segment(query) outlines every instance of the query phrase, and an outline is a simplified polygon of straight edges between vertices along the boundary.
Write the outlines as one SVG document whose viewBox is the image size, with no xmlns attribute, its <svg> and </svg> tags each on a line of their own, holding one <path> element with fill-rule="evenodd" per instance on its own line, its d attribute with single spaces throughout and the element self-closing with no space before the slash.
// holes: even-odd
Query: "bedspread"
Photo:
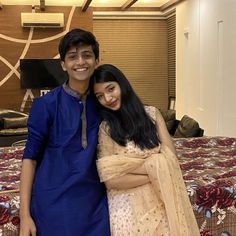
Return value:
<svg viewBox="0 0 236 236">
<path fill-rule="evenodd" d="M 202 236 L 236 236 L 236 138 L 220 137 L 201 137 L 199 138 L 191 138 L 173 139 L 175 144 L 187 191 L 189 195 L 200 230 Z M 19 206 L 20 202 L 19 195 L 19 182 L 22 156 L 24 147 L 16 146 L 18 147 L 8 147 L 0 148 L 0 236 L 17 236 L 19 231 Z"/>
<path fill-rule="evenodd" d="M 19 207 L 20 203 L 19 190 L 19 184 L 21 164 L 22 156 L 24 147 L 5 147 L 0 149 L 0 236 L 18 236 L 20 219 L 19 218 Z"/>
<path fill-rule="evenodd" d="M 187 189 L 202 236 L 236 236 L 236 138 L 214 137 L 202 137 L 200 138 L 178 139 L 174 140 L 178 157 Z"/>
</svg>

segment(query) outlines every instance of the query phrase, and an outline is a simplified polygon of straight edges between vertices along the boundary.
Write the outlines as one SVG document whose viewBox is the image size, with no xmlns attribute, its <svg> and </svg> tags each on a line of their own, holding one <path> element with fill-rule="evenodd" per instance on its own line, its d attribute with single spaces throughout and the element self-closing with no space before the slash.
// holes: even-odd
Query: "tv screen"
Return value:
<svg viewBox="0 0 236 236">
<path fill-rule="evenodd" d="M 67 73 L 63 70 L 60 63 L 60 59 L 21 59 L 20 62 L 20 78 L 21 88 L 26 89 L 36 89 L 53 88 L 58 86 L 62 84 L 66 81 L 68 77 Z"/>
</svg>

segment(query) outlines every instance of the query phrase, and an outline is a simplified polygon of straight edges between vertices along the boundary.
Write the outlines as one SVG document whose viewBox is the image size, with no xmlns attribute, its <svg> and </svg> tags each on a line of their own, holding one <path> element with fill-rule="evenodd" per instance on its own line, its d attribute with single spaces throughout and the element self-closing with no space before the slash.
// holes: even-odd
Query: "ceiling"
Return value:
<svg viewBox="0 0 236 236">
<path fill-rule="evenodd" d="M 130 10 L 135 9 L 142 8 L 142 10 L 148 10 L 161 8 L 168 7 L 174 3 L 176 3 L 181 0 L 0 0 L 0 5 L 4 6 L 5 5 L 31 5 L 33 6 L 38 5 L 46 7 L 47 6 L 80 6 L 84 8 L 85 11 L 88 7 L 101 8 L 119 8 L 119 10 Z"/>
</svg>

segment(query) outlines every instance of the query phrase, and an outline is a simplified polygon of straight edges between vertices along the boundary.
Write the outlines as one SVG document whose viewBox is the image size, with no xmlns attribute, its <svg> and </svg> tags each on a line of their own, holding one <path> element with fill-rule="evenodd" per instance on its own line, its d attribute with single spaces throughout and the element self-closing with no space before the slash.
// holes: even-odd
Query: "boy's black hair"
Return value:
<svg viewBox="0 0 236 236">
<path fill-rule="evenodd" d="M 59 46 L 58 48 L 61 60 L 64 61 L 67 51 L 72 47 L 78 47 L 82 45 L 86 45 L 91 46 L 93 51 L 95 55 L 95 59 L 98 59 L 99 57 L 99 44 L 96 39 L 94 35 L 91 32 L 83 30 L 84 29 L 73 29 L 67 33 L 60 41 Z"/>
<path fill-rule="evenodd" d="M 134 91 L 129 82 L 123 73 L 119 69 L 112 65 L 106 64 L 100 66 L 95 70 L 94 74 L 90 80 L 90 87 L 92 92 L 95 83 L 100 83 L 114 81 L 118 83 L 120 87 L 121 91 L 121 108 L 117 111 L 113 111 L 102 106 L 100 106 L 101 116 L 107 123 L 109 127 L 109 134 L 113 140 L 117 142 L 119 145 L 126 146 L 128 141 L 133 141 L 139 148 L 144 149 L 150 149 L 155 147 L 159 145 L 160 141 L 158 137 L 155 121 L 146 113 L 144 106 L 139 98 Z"/>
</svg>

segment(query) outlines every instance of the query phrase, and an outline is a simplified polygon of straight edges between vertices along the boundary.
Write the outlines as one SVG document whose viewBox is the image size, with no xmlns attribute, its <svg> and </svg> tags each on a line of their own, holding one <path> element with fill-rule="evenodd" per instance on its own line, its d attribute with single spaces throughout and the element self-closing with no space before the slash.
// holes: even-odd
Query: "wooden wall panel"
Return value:
<svg viewBox="0 0 236 236">
<path fill-rule="evenodd" d="M 131 81 L 138 93 L 146 103 L 163 108 L 167 108 L 168 102 L 168 95 L 173 95 L 175 91 L 175 80 L 173 80 L 173 67 L 169 64 L 174 62 L 168 54 L 168 49 L 173 43 L 168 44 L 169 31 L 174 32 L 171 28 L 176 25 L 173 17 L 168 20 L 93 20 L 92 11 L 90 7 L 86 12 L 82 12 L 80 7 L 46 7 L 45 12 L 59 12 L 64 13 L 65 27 L 60 29 L 36 28 L 33 31 L 32 40 L 42 40 L 49 37 L 53 37 L 61 33 L 65 33 L 66 29 L 81 28 L 94 32 L 97 37 L 100 44 L 101 54 L 101 63 L 113 63 L 120 67 Z M 20 12 L 32 12 L 31 6 L 4 6 L 0 13 L 0 108 L 4 108 L 20 110 L 27 112 L 29 108 L 28 106 L 22 106 L 26 90 L 20 88 L 19 71 L 19 58 L 53 58 L 58 55 L 58 45 L 60 37 L 54 39 L 46 42 L 30 43 L 25 55 L 22 54 L 29 36 L 30 28 L 22 28 L 20 22 Z M 39 90 L 32 90 L 33 96 L 39 96 Z M 12 73 L 14 66 L 19 74 Z M 28 99 L 26 104 L 31 105 Z M 69 20 L 72 14 L 71 23 Z M 17 41 L 25 40 L 21 42 Z"/>
<path fill-rule="evenodd" d="M 71 7 L 46 7 L 45 12 L 57 12 L 64 13 L 65 27 L 60 29 L 46 28 L 34 28 L 32 39 L 29 46 L 26 50 L 26 54 L 22 55 L 24 49 L 25 49 L 28 38 L 29 37 L 30 29 L 21 27 L 21 12 L 32 12 L 31 6 L 4 6 L 0 13 L 0 108 L 20 110 L 26 112 L 28 111 L 30 105 L 22 107 L 24 97 L 27 91 L 20 88 L 19 69 L 19 58 L 54 58 L 58 53 L 58 44 L 61 37 L 60 35 L 52 40 L 47 40 L 47 42 L 43 42 L 43 40 L 57 35 L 62 33 L 62 35 L 66 33 L 66 29 L 81 28 L 91 31 L 93 30 L 92 9 L 88 9 L 86 12 L 82 12 L 81 8 Z M 34 97 L 39 95 L 39 90 L 31 90 Z M 12 73 L 14 66 L 18 73 Z M 38 40 L 40 41 L 34 44 L 34 40 Z M 70 13 L 72 17 L 70 22 L 69 19 Z M 26 104 L 31 103 L 27 99 Z"/>
<path fill-rule="evenodd" d="M 173 15 L 167 19 L 167 23 L 168 41 L 168 91 L 169 97 L 176 97 L 176 15 Z"/>
<path fill-rule="evenodd" d="M 94 32 L 100 44 L 101 54 L 100 60 L 101 64 L 108 63 L 114 64 L 123 71 L 144 103 L 161 108 L 166 109 L 168 105 L 168 80 L 167 57 L 167 24 L 165 19 L 161 20 L 126 19 L 112 20 L 106 19 L 102 20 L 94 20 Z"/>
<path fill-rule="evenodd" d="M 48 42 L 43 42 L 39 44 L 34 44 L 30 45 L 29 51 L 27 53 L 25 58 L 54 58 L 57 54 L 58 56 L 58 39 L 53 40 Z"/>
</svg>

